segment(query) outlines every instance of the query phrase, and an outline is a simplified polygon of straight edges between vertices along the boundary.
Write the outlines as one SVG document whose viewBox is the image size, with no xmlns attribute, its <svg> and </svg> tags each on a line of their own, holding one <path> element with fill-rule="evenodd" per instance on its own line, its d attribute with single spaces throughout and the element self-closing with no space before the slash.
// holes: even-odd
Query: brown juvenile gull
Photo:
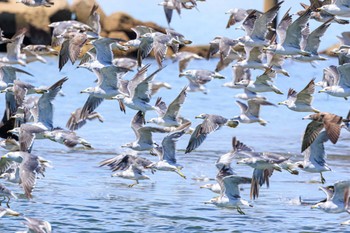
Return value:
<svg viewBox="0 0 350 233">
<path fill-rule="evenodd" d="M 63 41 L 59 56 L 59 70 L 60 72 L 63 67 L 67 62 L 69 58 L 73 65 L 74 64 L 76 60 L 77 60 L 82 48 L 87 42 L 88 38 L 86 34 L 85 33 L 77 32 L 69 32 L 67 33 L 59 36 L 65 38 L 64 43 Z"/>
<path fill-rule="evenodd" d="M 299 112 L 314 112 L 318 113 L 319 111 L 311 106 L 313 98 L 312 95 L 314 93 L 315 89 L 315 85 L 314 80 L 316 79 L 312 79 L 307 85 L 304 89 L 297 93 L 294 89 L 290 88 L 288 92 L 287 100 L 277 103 L 280 105 L 285 105 L 291 110 Z"/>
<path fill-rule="evenodd" d="M 326 112 L 321 112 L 319 113 L 313 114 L 303 117 L 303 119 L 307 119 L 312 120 L 306 127 L 302 142 L 301 152 L 305 151 L 313 142 L 319 134 L 322 129 L 324 128 L 328 137 L 334 145 L 337 141 L 340 135 L 340 131 L 343 124 L 343 119 L 342 117 L 335 114 L 330 113 Z"/>
<path fill-rule="evenodd" d="M 223 126 L 225 125 L 234 128 L 238 126 L 239 122 L 234 120 L 230 120 L 226 118 L 219 115 L 209 114 L 202 113 L 194 118 L 204 119 L 203 120 L 202 124 L 197 125 L 195 129 L 190 138 L 188 145 L 187 145 L 185 153 L 189 153 L 193 150 L 199 147 L 203 142 L 206 139 L 207 135 L 219 129 Z"/>
</svg>

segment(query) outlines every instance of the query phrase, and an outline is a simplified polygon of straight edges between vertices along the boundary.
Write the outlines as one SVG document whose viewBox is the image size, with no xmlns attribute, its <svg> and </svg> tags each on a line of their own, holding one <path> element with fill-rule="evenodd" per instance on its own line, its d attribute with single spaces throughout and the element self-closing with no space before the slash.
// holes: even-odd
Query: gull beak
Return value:
<svg viewBox="0 0 350 233">
<path fill-rule="evenodd" d="M 185 73 L 181 73 L 180 72 L 179 77 L 181 77 L 185 76 Z"/>
<path fill-rule="evenodd" d="M 48 90 L 40 89 L 39 90 L 35 90 L 35 93 L 39 94 L 43 94 L 48 92 Z"/>
<path fill-rule="evenodd" d="M 326 91 L 322 89 L 323 90 L 319 90 L 318 93 L 324 93 Z"/>
<path fill-rule="evenodd" d="M 278 102 L 278 105 L 283 105 L 283 102 Z"/>
</svg>

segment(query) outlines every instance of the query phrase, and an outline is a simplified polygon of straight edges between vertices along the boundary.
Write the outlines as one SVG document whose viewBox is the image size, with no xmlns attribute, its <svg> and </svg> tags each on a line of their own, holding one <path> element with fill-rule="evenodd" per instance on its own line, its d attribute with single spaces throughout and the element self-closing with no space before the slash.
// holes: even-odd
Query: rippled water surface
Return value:
<svg viewBox="0 0 350 233">
<path fill-rule="evenodd" d="M 21 196 L 22 191 L 17 185 L 5 184 L 21 198 L 11 201 L 11 208 L 28 216 L 50 221 L 55 232 L 216 232 L 269 232 L 273 231 L 292 232 L 337 232 L 350 230 L 338 224 L 348 219 L 348 214 L 328 214 L 318 210 L 311 210 L 309 206 L 299 204 L 299 197 L 306 198 L 320 199 L 325 196 L 318 188 L 319 175 L 302 172 L 296 177 L 286 172 L 276 172 L 272 175 L 270 188 L 262 187 L 259 199 L 252 201 L 253 208 L 244 208 L 246 215 L 239 215 L 236 210 L 216 207 L 203 203 L 216 195 L 199 187 L 205 183 L 196 178 L 214 178 L 217 172 L 214 164 L 218 157 L 231 149 L 231 140 L 233 135 L 257 151 L 267 151 L 280 152 L 289 156 L 294 160 L 302 159 L 300 151 L 302 133 L 309 122 L 300 119 L 307 114 L 294 112 L 283 106 L 262 108 L 261 116 L 269 122 L 266 127 L 255 124 L 242 124 L 234 129 L 224 127 L 211 135 L 207 139 L 197 150 L 185 155 L 184 151 L 190 135 L 183 136 L 178 143 L 178 162 L 184 166 L 183 172 L 187 176 L 186 180 L 174 173 L 157 171 L 155 175 L 149 174 L 151 181 L 140 181 L 140 184 L 132 188 L 127 187 L 134 181 L 113 177 L 108 169 L 98 167 L 99 162 L 122 152 L 120 145 L 134 140 L 134 135 L 130 127 L 130 121 L 136 111 L 128 109 L 126 114 L 120 112 L 116 101 L 104 101 L 97 110 L 105 117 L 105 123 L 89 122 L 77 133 L 93 144 L 94 150 L 70 150 L 60 144 L 45 140 L 36 140 L 32 153 L 52 161 L 53 169 L 47 169 L 44 179 L 39 179 L 33 193 L 33 200 L 28 200 Z M 35 75 L 34 77 L 19 76 L 23 80 L 32 82 L 36 85 L 50 85 L 67 74 L 69 80 L 62 86 L 66 97 L 57 97 L 55 101 L 54 125 L 64 127 L 71 111 L 83 105 L 87 96 L 78 92 L 94 84 L 95 76 L 87 70 L 76 69 L 68 64 L 59 74 L 56 58 L 48 58 L 48 64 L 33 63 L 24 68 Z M 239 90 L 226 89 L 221 85 L 228 80 L 215 80 L 207 85 L 209 92 L 207 96 L 201 93 L 189 93 L 181 111 L 183 116 L 193 121 L 193 127 L 201 122 L 193 117 L 204 112 L 231 117 L 240 113 L 233 97 Z M 336 60 L 331 59 L 314 68 L 307 64 L 302 64 L 288 61 L 284 67 L 292 74 L 290 78 L 277 76 L 276 84 L 285 94 L 291 86 L 299 92 L 314 76 L 318 82 L 322 76 L 322 69 L 332 64 L 336 64 Z M 341 136 L 337 144 L 326 143 L 326 149 L 329 155 L 329 164 L 333 171 L 323 174 L 329 186 L 336 181 L 349 178 L 349 132 L 342 131 Z M 173 86 L 172 90 L 161 90 L 157 96 L 162 96 L 165 102 L 169 103 L 187 83 L 186 79 L 178 78 L 177 65 L 165 60 L 166 67 L 155 79 L 169 82 Z M 316 93 L 314 102 L 315 108 L 345 116 L 349 108 L 349 101 Z M 21 226 L 22 217 L 5 217 L 1 218 L 0 232 L 14 232 L 25 227 Z M 194 61 L 189 67 L 214 70 L 217 60 L 208 61 Z M 253 169 L 243 165 L 235 165 L 236 159 L 232 166 L 238 174 L 250 177 Z M 284 100 L 286 96 L 271 94 L 265 95 L 274 103 Z M 249 200 L 249 185 L 243 185 L 242 197 Z M 231 79 L 231 69 L 226 69 L 220 73 Z M 157 134 L 154 139 L 160 143 L 164 135 Z M 151 71 L 157 68 L 153 60 L 145 60 L 152 64 Z M 153 160 L 157 160 L 146 153 L 139 154 Z M 154 117 L 155 113 L 148 112 L 146 118 Z M 0 102 L 5 103 L 2 95 Z M 257 70 L 254 75 L 261 74 Z"/>
</svg>

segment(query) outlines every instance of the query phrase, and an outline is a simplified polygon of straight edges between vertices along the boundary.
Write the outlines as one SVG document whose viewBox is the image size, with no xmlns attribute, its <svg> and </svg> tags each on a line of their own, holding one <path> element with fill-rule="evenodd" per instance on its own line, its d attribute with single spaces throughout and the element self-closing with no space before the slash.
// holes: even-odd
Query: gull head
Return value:
<svg viewBox="0 0 350 233">
<path fill-rule="evenodd" d="M 278 105 L 287 105 L 287 101 L 285 100 L 286 101 L 278 102 Z"/>
<path fill-rule="evenodd" d="M 249 84 L 250 80 L 246 79 L 242 80 L 238 82 L 235 83 L 236 86 L 241 87 L 247 87 Z"/>
<path fill-rule="evenodd" d="M 85 89 L 81 91 L 79 92 L 81 93 L 93 93 L 94 92 L 94 88 L 90 87 Z"/>
<path fill-rule="evenodd" d="M 8 152 L 8 153 L 2 156 L 1 158 L 4 159 L 17 162 L 17 163 L 21 163 L 23 160 L 23 159 L 18 153 L 14 152 Z"/>
<path fill-rule="evenodd" d="M 127 96 L 123 94 L 119 94 L 113 97 L 112 98 L 112 99 L 121 100 L 125 99 L 126 97 Z"/>
<path fill-rule="evenodd" d="M 147 123 L 151 123 L 158 124 L 161 122 L 159 118 L 151 118 L 151 119 L 147 121 Z"/>
<path fill-rule="evenodd" d="M 214 184 L 207 184 L 200 186 L 201 190 L 202 188 L 207 189 L 211 189 L 212 188 Z"/>
<path fill-rule="evenodd" d="M 246 158 L 242 159 L 238 161 L 237 160 L 237 164 L 244 164 L 248 165 L 253 164 L 252 160 L 249 158 Z"/>
<path fill-rule="evenodd" d="M 10 130 L 7 131 L 7 132 L 18 136 L 20 132 L 20 127 L 15 127 L 17 128 L 14 128 Z"/>
<path fill-rule="evenodd" d="M 194 117 L 197 119 L 204 119 L 209 115 L 205 113 L 203 113 L 197 116 Z"/>
<path fill-rule="evenodd" d="M 133 147 L 133 143 L 128 143 L 121 145 L 121 148 L 132 148 Z"/>
</svg>

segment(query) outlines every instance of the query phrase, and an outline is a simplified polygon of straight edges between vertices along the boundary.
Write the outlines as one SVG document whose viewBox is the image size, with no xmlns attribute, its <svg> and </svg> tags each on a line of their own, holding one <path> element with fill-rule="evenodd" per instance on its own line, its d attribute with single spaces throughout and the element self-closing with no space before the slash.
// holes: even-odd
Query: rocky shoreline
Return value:
<svg viewBox="0 0 350 233">
<path fill-rule="evenodd" d="M 51 7 L 29 7 L 19 3 L 16 3 L 16 0 L 2 0 L 0 3 L 0 27 L 4 32 L 5 37 L 10 38 L 16 33 L 16 31 L 24 27 L 28 29 L 24 42 L 24 44 L 43 44 L 47 45 L 51 43 L 51 31 L 48 25 L 53 22 L 75 19 L 81 22 L 85 23 L 95 2 L 94 0 L 74 0 L 71 5 L 65 0 L 55 1 L 55 5 Z M 102 28 L 101 36 L 126 40 L 134 39 L 136 35 L 130 28 L 140 25 L 147 26 L 164 33 L 166 29 L 153 22 L 144 22 L 136 19 L 124 12 L 116 12 L 107 16 L 100 7 L 98 10 L 101 20 L 100 20 Z M 183 51 L 190 51 L 206 57 L 209 47 L 207 44 L 202 46 L 186 46 L 180 49 Z M 134 56 L 136 55 L 135 51 L 130 51 L 125 54 L 125 56 Z M 6 51 L 6 45 L 0 45 L 0 51 Z M 172 51 L 168 50 L 170 55 Z"/>
</svg>

